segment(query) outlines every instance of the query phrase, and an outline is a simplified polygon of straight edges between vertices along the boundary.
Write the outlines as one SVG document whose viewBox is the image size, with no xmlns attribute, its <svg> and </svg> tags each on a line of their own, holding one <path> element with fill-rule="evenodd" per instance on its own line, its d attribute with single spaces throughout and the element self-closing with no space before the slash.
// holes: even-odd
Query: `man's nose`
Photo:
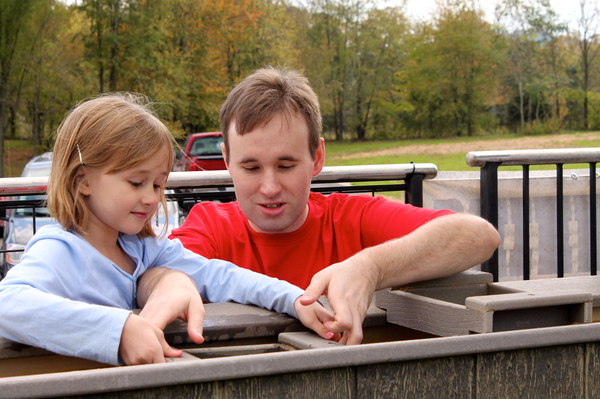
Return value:
<svg viewBox="0 0 600 399">
<path fill-rule="evenodd" d="M 279 193 L 281 189 L 281 185 L 278 177 L 276 173 L 271 171 L 264 172 L 263 178 L 261 184 L 261 193 L 268 197 L 273 197 Z"/>
</svg>

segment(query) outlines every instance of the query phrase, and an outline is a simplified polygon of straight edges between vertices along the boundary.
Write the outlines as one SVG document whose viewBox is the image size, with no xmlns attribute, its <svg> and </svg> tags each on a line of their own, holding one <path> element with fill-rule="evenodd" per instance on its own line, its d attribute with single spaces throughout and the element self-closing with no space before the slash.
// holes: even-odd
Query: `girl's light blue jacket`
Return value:
<svg viewBox="0 0 600 399">
<path fill-rule="evenodd" d="M 29 242 L 20 264 L 11 269 L 0 283 L 0 335 L 17 342 L 43 348 L 59 354 L 80 357 L 115 365 L 119 364 L 118 350 L 123 326 L 132 309 L 136 308 L 136 281 L 148 268 L 163 266 L 186 272 L 195 282 L 204 302 L 224 302 L 231 301 L 259 306 L 296 317 L 293 303 L 303 293 L 301 289 L 286 282 L 255 273 L 221 260 L 208 260 L 184 248 L 178 240 L 159 239 L 151 237 L 140 238 L 135 235 L 122 235 L 118 240 L 123 249 L 137 264 L 134 274 L 129 275 L 104 256 L 79 235 L 56 224 L 42 227 Z"/>
</svg>

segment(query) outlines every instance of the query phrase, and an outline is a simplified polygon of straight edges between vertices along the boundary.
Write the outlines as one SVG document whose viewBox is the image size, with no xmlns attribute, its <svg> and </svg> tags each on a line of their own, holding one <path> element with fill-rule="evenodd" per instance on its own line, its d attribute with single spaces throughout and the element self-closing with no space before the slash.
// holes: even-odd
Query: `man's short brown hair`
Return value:
<svg viewBox="0 0 600 399">
<path fill-rule="evenodd" d="M 320 108 L 318 98 L 310 86 L 307 78 L 297 71 L 279 69 L 272 67 L 267 67 L 258 70 L 247 77 L 232 90 L 220 110 L 220 119 L 221 127 L 227 152 L 229 151 L 228 138 L 230 126 L 235 121 L 237 133 L 243 135 L 267 124 L 278 114 L 288 118 L 298 115 L 303 115 L 309 128 L 309 150 L 314 160 L 319 143 L 322 127 Z"/>
</svg>

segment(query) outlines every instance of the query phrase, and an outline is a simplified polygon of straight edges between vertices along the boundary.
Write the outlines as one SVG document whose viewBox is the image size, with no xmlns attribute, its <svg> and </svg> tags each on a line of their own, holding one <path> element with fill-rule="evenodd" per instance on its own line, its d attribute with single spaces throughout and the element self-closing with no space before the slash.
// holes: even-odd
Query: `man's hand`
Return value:
<svg viewBox="0 0 600 399">
<path fill-rule="evenodd" d="M 363 250 L 344 261 L 330 266 L 314 275 L 310 285 L 299 299 L 305 305 L 315 302 L 323 294 L 327 296 L 335 317 L 335 321 L 325 323 L 325 328 L 343 334 L 341 342 L 349 344 L 358 344 L 363 340 L 362 323 L 374 294 L 376 290 L 452 275 L 472 267 L 489 258 L 500 243 L 500 238 L 493 226 L 483 219 L 476 216 L 465 214 L 453 214 L 437 218 L 425 224 L 410 234 Z"/>
<path fill-rule="evenodd" d="M 148 321 L 134 314 L 130 314 L 125 323 L 121 337 L 119 349 L 119 353 L 123 361 L 128 365 L 132 365 L 156 363 L 165 363 L 165 357 L 180 357 L 182 352 L 169 346 L 164 337 L 163 331 Z"/>
<path fill-rule="evenodd" d="M 325 322 L 323 327 L 329 331 L 343 334 L 340 342 L 350 345 L 361 344 L 363 337 L 362 324 L 372 299 L 377 283 L 376 275 L 370 276 L 376 269 L 372 267 L 365 267 L 361 262 L 365 261 L 360 253 L 342 262 L 332 265 L 314 275 L 310 285 L 300 299 L 300 303 L 305 306 L 317 301 L 321 295 L 326 295 L 334 314 L 333 320 Z"/>
<path fill-rule="evenodd" d="M 162 330 L 170 323 L 178 318 L 187 322 L 189 336 L 192 341 L 199 344 L 205 341 L 202 335 L 205 312 L 201 297 L 195 284 L 185 273 L 165 268 L 156 267 L 148 270 L 139 280 L 138 305 L 143 306 L 140 316 L 147 320 L 157 327 Z"/>
</svg>

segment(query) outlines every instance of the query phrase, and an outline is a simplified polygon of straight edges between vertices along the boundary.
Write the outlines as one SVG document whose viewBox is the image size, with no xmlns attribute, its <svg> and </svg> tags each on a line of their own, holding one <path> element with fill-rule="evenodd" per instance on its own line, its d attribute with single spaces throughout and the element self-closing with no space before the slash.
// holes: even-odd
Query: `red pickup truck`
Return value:
<svg viewBox="0 0 600 399">
<path fill-rule="evenodd" d="M 221 132 L 208 132 L 204 133 L 195 133 L 190 135 L 186 141 L 182 153 L 178 154 L 177 158 L 172 171 L 188 171 L 211 170 L 225 170 L 226 168 L 221 149 L 221 143 L 223 143 L 223 137 Z"/>
</svg>

